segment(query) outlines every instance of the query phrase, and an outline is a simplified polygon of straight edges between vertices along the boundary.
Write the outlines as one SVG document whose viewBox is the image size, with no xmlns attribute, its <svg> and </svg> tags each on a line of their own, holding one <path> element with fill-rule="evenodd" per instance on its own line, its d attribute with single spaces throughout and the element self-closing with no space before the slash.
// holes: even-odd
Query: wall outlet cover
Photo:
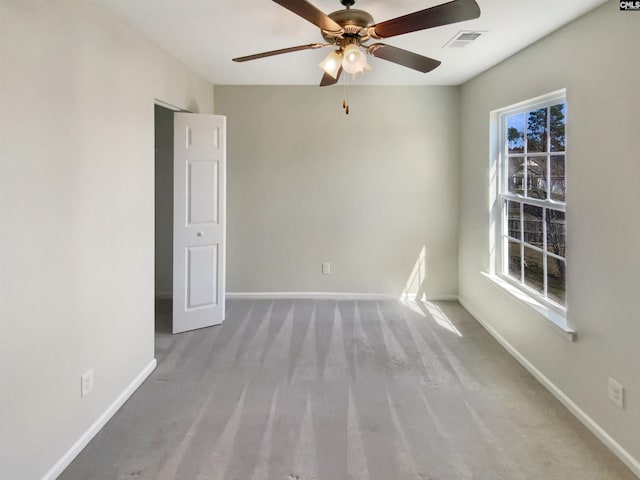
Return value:
<svg viewBox="0 0 640 480">
<path fill-rule="evenodd" d="M 609 378 L 608 385 L 608 397 L 617 405 L 621 408 L 624 408 L 624 388 L 622 385 L 612 378 Z"/>
<path fill-rule="evenodd" d="M 88 393 L 92 390 L 94 382 L 93 369 L 89 369 L 88 371 L 84 373 L 81 377 L 81 398 L 85 397 Z"/>
</svg>

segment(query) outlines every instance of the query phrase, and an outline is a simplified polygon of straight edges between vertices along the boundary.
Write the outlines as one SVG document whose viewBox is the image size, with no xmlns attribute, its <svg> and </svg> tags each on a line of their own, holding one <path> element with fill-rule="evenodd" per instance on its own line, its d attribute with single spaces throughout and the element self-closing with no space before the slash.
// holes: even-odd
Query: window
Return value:
<svg viewBox="0 0 640 480">
<path fill-rule="evenodd" d="M 565 92 L 500 112 L 498 203 L 499 209 L 496 236 L 498 240 L 497 273 L 544 305 L 564 314 L 566 313 L 566 167 L 566 132 L 567 110 Z"/>
</svg>

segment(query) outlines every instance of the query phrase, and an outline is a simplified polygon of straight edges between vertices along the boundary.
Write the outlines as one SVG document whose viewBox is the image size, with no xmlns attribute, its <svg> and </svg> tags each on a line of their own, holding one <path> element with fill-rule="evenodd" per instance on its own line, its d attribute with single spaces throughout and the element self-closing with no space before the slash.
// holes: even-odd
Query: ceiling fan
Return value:
<svg viewBox="0 0 640 480">
<path fill-rule="evenodd" d="M 320 28 L 323 37 L 326 43 L 312 43 L 235 58 L 234 62 L 243 62 L 297 51 L 330 47 L 336 48 L 319 65 L 325 71 L 319 86 L 327 86 L 337 83 L 343 70 L 354 75 L 369 69 L 365 54 L 388 61 L 425 73 L 434 69 L 440 65 L 440 61 L 382 43 L 367 44 L 372 39 L 378 40 L 417 31 L 477 18 L 480 16 L 480 9 L 475 0 L 455 0 L 379 23 L 375 24 L 372 16 L 366 11 L 350 8 L 355 4 L 355 0 L 339 0 L 345 9 L 336 11 L 327 15 L 306 0 L 272 0 Z"/>
</svg>

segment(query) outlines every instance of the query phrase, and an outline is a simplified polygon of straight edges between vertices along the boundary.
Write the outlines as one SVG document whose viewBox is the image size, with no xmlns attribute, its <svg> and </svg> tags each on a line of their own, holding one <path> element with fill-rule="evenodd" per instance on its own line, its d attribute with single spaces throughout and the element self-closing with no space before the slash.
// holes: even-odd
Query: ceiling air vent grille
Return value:
<svg viewBox="0 0 640 480">
<path fill-rule="evenodd" d="M 445 44 L 443 48 L 449 48 L 447 47 L 457 48 L 464 47 L 479 38 L 485 32 L 471 31 L 460 31 L 450 40 Z"/>
</svg>

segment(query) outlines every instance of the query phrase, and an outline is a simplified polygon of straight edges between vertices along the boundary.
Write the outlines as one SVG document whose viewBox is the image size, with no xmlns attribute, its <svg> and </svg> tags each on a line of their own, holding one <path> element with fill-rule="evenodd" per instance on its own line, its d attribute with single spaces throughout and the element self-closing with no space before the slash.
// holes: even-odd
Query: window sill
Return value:
<svg viewBox="0 0 640 480">
<path fill-rule="evenodd" d="M 505 291 L 522 304 L 531 309 L 546 320 L 548 324 L 552 325 L 554 329 L 563 335 L 567 339 L 572 342 L 577 341 L 577 332 L 572 328 L 567 325 L 567 321 L 563 316 L 547 307 L 536 300 L 505 280 L 497 276 L 485 272 L 481 272 L 485 277 L 502 290 Z"/>
</svg>

